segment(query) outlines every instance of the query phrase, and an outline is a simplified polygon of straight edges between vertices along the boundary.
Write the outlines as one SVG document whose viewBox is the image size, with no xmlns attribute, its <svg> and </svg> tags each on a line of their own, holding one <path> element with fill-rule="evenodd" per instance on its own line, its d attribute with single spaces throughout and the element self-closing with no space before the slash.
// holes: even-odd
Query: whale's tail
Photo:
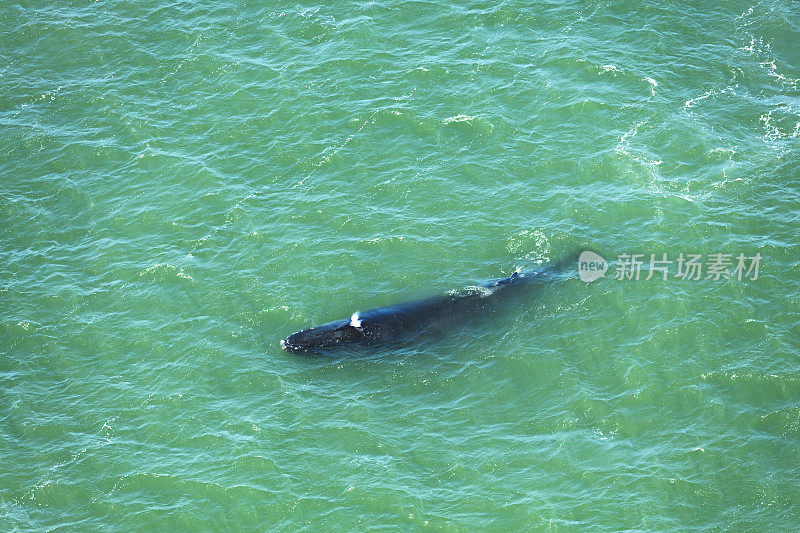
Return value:
<svg viewBox="0 0 800 533">
<path fill-rule="evenodd" d="M 507 278 L 504 278 L 501 282 L 512 281 L 517 278 L 529 281 L 551 281 L 563 279 L 577 272 L 577 267 L 580 251 L 576 251 L 565 254 L 556 260 L 547 262 L 542 264 L 537 268 L 518 271 Z"/>
</svg>

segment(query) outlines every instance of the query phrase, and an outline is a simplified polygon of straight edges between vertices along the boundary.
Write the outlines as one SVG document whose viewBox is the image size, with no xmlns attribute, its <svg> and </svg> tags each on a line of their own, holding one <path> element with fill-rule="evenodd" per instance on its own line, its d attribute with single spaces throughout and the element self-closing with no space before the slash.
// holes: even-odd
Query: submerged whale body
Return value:
<svg viewBox="0 0 800 533">
<path fill-rule="evenodd" d="M 282 348 L 291 352 L 317 352 L 350 346 L 386 344 L 410 338 L 426 332 L 438 330 L 447 325 L 465 320 L 478 311 L 486 308 L 500 297 L 513 293 L 512 288 L 521 288 L 529 282 L 540 278 L 549 268 L 531 272 L 516 272 L 505 278 L 435 297 L 354 313 L 351 317 L 296 332 L 280 342 Z"/>
</svg>

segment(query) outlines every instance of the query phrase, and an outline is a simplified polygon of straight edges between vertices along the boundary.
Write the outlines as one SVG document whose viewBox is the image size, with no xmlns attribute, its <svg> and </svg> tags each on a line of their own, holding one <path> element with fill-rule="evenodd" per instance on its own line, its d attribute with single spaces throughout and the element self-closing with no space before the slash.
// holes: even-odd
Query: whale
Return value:
<svg viewBox="0 0 800 533">
<path fill-rule="evenodd" d="M 427 298 L 353 313 L 349 317 L 299 331 L 280 341 L 280 346 L 290 353 L 323 353 L 350 347 L 389 345 L 422 335 L 444 330 L 449 326 L 467 321 L 500 301 L 509 299 L 513 294 L 518 294 L 531 284 L 541 280 L 557 270 L 557 265 L 550 265 L 536 270 L 523 272 L 518 270 L 506 277 Z"/>
</svg>

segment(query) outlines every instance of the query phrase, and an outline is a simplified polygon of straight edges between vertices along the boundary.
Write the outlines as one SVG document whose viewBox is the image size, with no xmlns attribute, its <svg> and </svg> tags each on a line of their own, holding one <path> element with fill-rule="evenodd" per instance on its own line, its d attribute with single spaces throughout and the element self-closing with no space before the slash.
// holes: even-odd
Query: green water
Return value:
<svg viewBox="0 0 800 533">
<path fill-rule="evenodd" d="M 314 3 L 57 1 L 4 3 L 0 21 L 0 531 L 389 530 L 794 530 L 800 522 L 800 215 L 800 3 L 786 0 L 699 2 L 354 2 Z M 390 349 L 309 358 L 280 351 L 278 340 L 299 329 L 374 307 L 474 284 L 584 248 L 594 249 L 613 264 L 606 278 L 587 284 L 573 275 L 450 335 Z M 762 255 L 758 278 L 615 280 L 613 266 L 619 253 L 718 254 Z"/>
</svg>

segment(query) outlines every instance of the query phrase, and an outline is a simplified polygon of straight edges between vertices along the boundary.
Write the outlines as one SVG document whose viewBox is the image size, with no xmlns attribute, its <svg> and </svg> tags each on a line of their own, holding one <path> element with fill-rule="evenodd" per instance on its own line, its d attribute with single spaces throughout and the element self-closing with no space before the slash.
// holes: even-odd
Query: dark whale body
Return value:
<svg viewBox="0 0 800 533">
<path fill-rule="evenodd" d="M 523 273 L 517 271 L 505 278 L 439 296 L 374 309 L 353 314 L 350 318 L 336 321 L 296 332 L 280 343 L 283 348 L 291 352 L 319 352 L 347 346 L 386 344 L 410 338 L 426 332 L 439 330 L 450 324 L 462 322 L 501 298 L 508 296 L 525 286 L 531 281 L 539 279 L 550 267 L 535 271 Z"/>
</svg>

